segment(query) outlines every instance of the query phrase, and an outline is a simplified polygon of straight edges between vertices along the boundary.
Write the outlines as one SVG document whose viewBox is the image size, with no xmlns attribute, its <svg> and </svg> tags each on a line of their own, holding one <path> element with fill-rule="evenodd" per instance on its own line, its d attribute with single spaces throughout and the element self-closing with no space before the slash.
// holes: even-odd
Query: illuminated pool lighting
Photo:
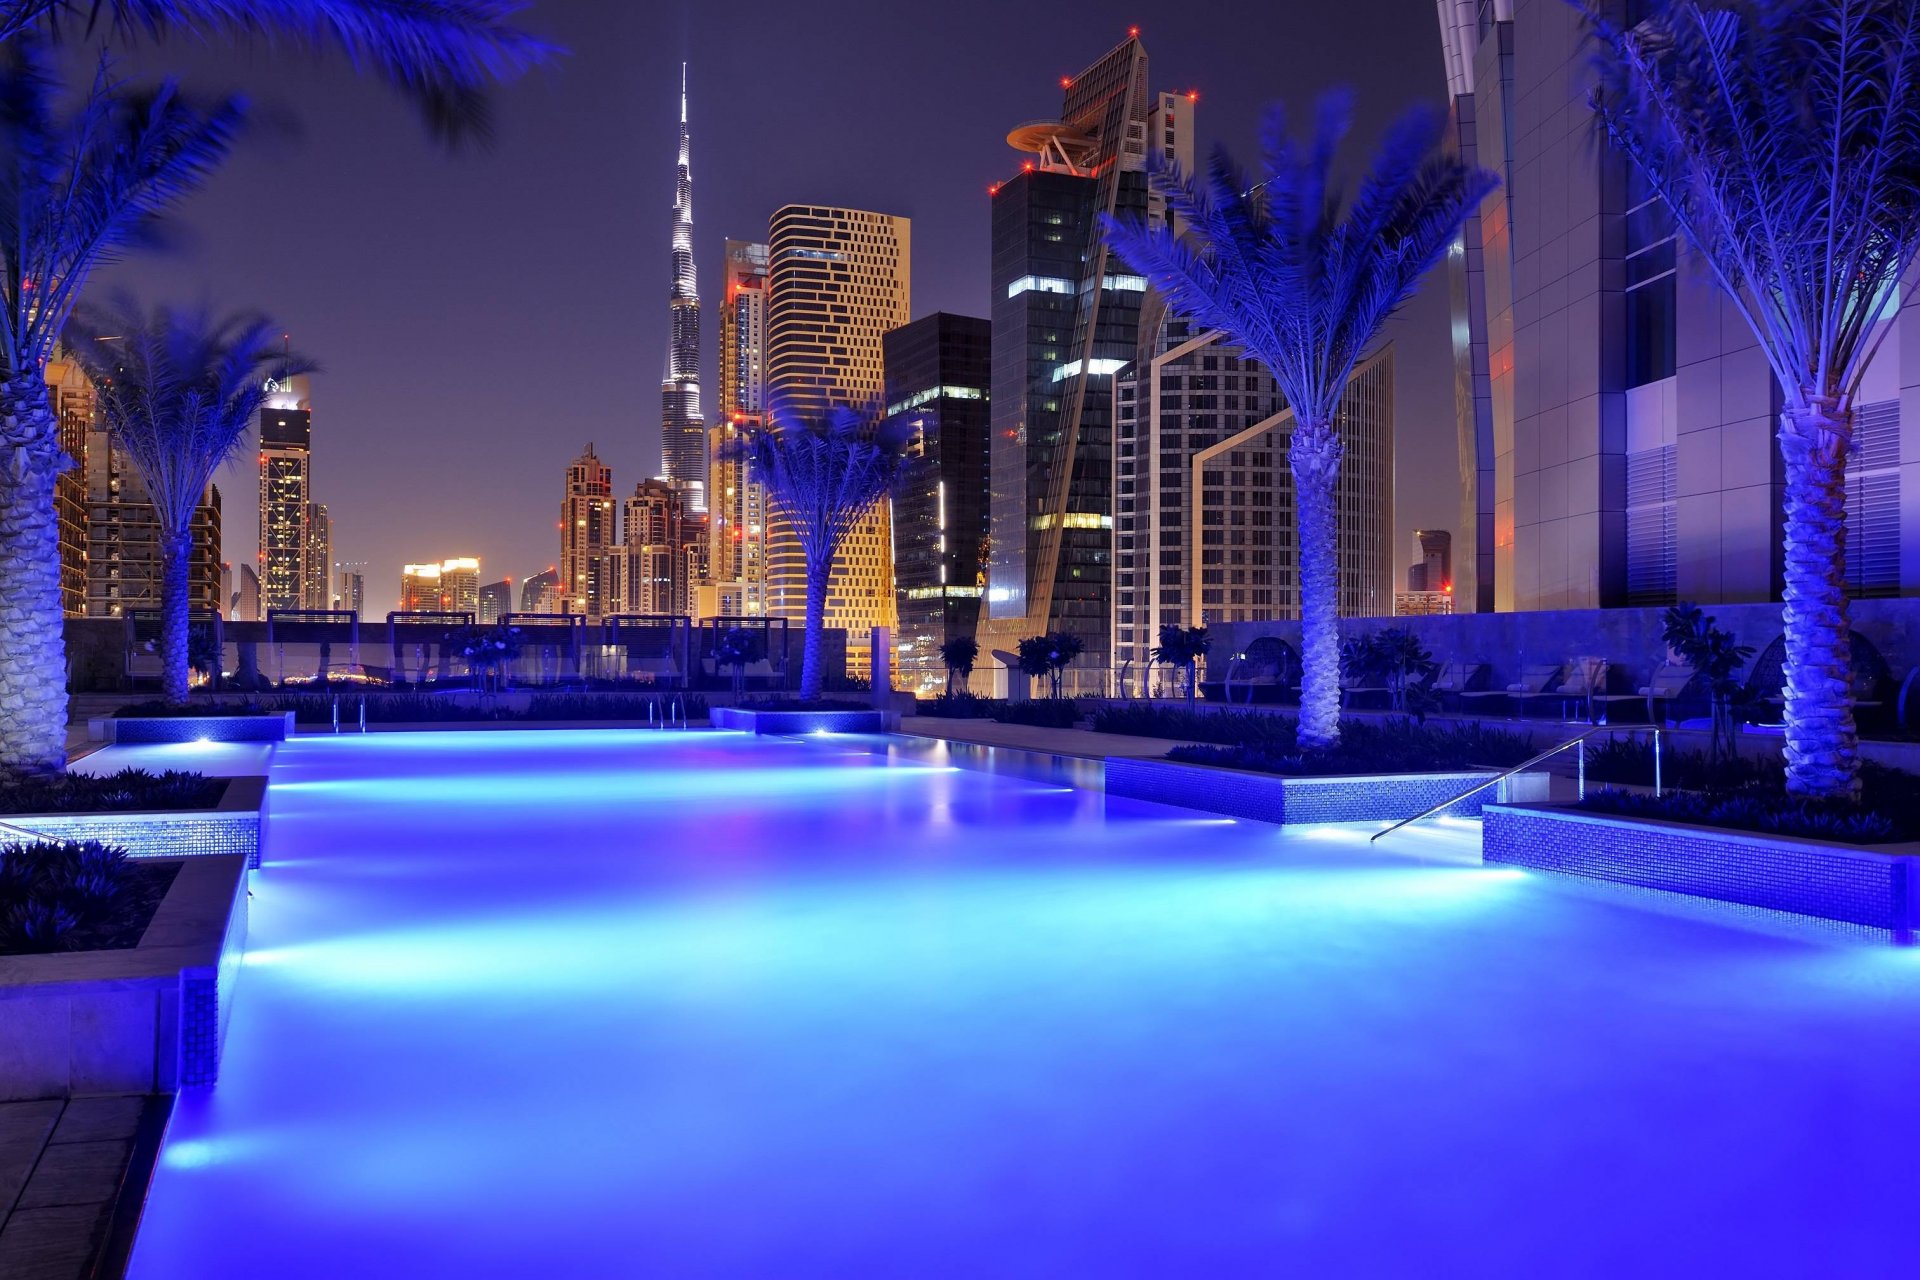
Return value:
<svg viewBox="0 0 1920 1280">
<path fill-rule="evenodd" d="M 1560 1274 L 1598 1241 L 1657 1241 L 1662 1272 L 1833 1275 L 1832 1260 L 1895 1257 L 1908 1231 L 1920 949 L 1901 953 L 1760 933 L 1731 911 L 1685 919 L 1546 875 L 1468 863 L 1471 829 L 1427 823 L 1369 847 L 1370 824 L 1288 830 L 1128 800 L 1060 786 L 1081 765 L 1005 751 L 992 756 L 862 738 L 599 730 L 298 737 L 273 755 L 271 862 L 257 877 L 219 1086 L 178 1098 L 133 1251 L 133 1280 L 386 1280 L 424 1276 L 811 1276 Z M 1739 1169 L 1736 1188 L 1700 1169 Z"/>
</svg>

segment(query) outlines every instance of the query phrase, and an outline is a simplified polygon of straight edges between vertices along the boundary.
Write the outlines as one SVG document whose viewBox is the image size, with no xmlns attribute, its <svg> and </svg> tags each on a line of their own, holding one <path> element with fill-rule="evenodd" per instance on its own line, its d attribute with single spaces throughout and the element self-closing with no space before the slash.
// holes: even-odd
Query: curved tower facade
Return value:
<svg viewBox="0 0 1920 1280">
<path fill-rule="evenodd" d="M 706 511 L 707 443 L 701 412 L 698 363 L 699 355 L 700 306 L 693 252 L 690 150 L 685 67 L 683 63 L 675 203 L 671 231 L 672 282 L 670 291 L 671 337 L 662 387 L 662 434 L 664 473 L 669 480 L 685 482 L 690 488 L 692 510 Z"/>
</svg>

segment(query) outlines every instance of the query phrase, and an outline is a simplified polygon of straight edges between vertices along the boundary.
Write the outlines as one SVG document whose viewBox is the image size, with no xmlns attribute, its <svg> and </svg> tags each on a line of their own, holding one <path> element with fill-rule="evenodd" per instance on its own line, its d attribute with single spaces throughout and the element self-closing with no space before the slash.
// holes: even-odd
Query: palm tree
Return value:
<svg viewBox="0 0 1920 1280">
<path fill-rule="evenodd" d="M 0 46 L 0 294 L 0 637 L 0 772 L 58 770 L 65 762 L 66 684 L 54 494 L 57 476 L 74 464 L 61 447 L 45 376 L 45 365 L 93 270 L 122 250 L 150 242 L 159 228 L 161 213 L 199 184 L 230 149 L 243 122 L 243 105 L 233 98 L 202 104 L 185 99 L 171 80 L 156 89 L 133 90 L 116 79 L 104 63 L 74 112 L 57 116 L 53 103 L 58 88 L 44 42 L 29 35 Z"/>
<path fill-rule="evenodd" d="M 1175 623 L 1162 624 L 1159 633 L 1159 643 L 1149 652 L 1150 661 L 1183 670 L 1186 677 L 1186 696 L 1190 708 L 1194 704 L 1198 661 L 1210 651 L 1212 641 L 1205 627 L 1184 628 Z"/>
<path fill-rule="evenodd" d="M 776 404 L 770 427 L 745 430 L 729 448 L 759 474 L 778 515 L 791 526 L 805 558 L 807 587 L 802 675 L 799 695 L 802 700 L 819 699 L 822 689 L 821 642 L 829 583 L 841 547 L 860 521 L 885 499 L 902 461 L 908 427 L 891 423 L 877 412 L 858 412 L 844 405 L 833 408 L 824 422 L 802 422 Z"/>
<path fill-rule="evenodd" d="M 491 120 L 486 90 L 494 82 L 512 77 L 553 55 L 554 48 L 512 25 L 510 19 L 523 5 L 514 0 L 0 0 L 0 43 L 35 34 L 90 33 L 102 27 L 121 35 L 157 40 L 173 34 L 193 38 L 233 37 L 291 43 L 318 51 L 332 48 L 342 53 L 356 69 L 371 70 L 417 102 L 436 136 L 448 141 L 490 138 Z"/>
<path fill-rule="evenodd" d="M 186 705 L 189 685 L 189 587 L 193 518 L 218 467 L 235 453 L 266 397 L 267 377 L 306 372 L 309 366 L 282 353 L 277 334 L 262 316 L 215 317 L 205 309 L 185 312 L 164 308 L 149 313 L 124 294 L 104 308 L 83 308 L 68 329 L 68 347 L 95 382 L 100 419 L 130 459 L 153 504 L 160 533 L 162 561 L 161 654 L 163 698 L 173 705 Z"/>
<path fill-rule="evenodd" d="M 1331 166 L 1351 119 L 1351 95 L 1334 91 L 1321 99 L 1313 135 L 1304 145 L 1288 135 L 1283 111 L 1275 106 L 1265 121 L 1262 171 L 1252 180 L 1216 149 L 1205 178 L 1189 177 L 1151 156 L 1150 183 L 1167 200 L 1170 226 L 1102 218 L 1112 247 L 1166 296 L 1174 310 L 1226 337 L 1266 364 L 1295 416 L 1288 454 L 1295 492 L 1302 632 L 1302 683 L 1299 743 L 1309 749 L 1331 747 L 1340 735 L 1336 488 L 1343 450 L 1334 418 L 1349 376 L 1392 312 L 1412 295 L 1421 277 L 1438 262 L 1495 179 L 1441 151 L 1441 118 L 1429 108 L 1410 111 L 1388 132 L 1370 173 L 1349 202 L 1335 188 Z"/>
<path fill-rule="evenodd" d="M 1852 700 L 1848 611 L 1844 587 L 1845 469 L 1860 381 L 1886 334 L 1920 242 L 1920 8 L 1906 0 L 1749 0 L 1735 8 L 1656 0 L 1650 16 L 1629 31 L 1587 14 L 1601 52 L 1592 103 L 1602 127 L 1670 211 L 1683 237 L 1757 337 L 1783 395 L 1778 441 L 1785 466 L 1785 724 L 1788 790 L 1809 797 L 1858 797 L 1858 754 Z"/>
<path fill-rule="evenodd" d="M 963 681 L 969 678 L 978 658 L 979 646 L 977 639 L 969 634 L 949 638 L 941 643 L 939 653 L 947 672 L 946 697 L 954 697 L 956 676 Z"/>
<path fill-rule="evenodd" d="M 1021 670 L 1030 677 L 1046 677 L 1049 682 L 1049 697 L 1057 701 L 1060 697 L 1064 670 L 1084 651 L 1084 642 L 1077 636 L 1064 632 L 1053 632 L 1021 639 L 1016 647 Z"/>
</svg>

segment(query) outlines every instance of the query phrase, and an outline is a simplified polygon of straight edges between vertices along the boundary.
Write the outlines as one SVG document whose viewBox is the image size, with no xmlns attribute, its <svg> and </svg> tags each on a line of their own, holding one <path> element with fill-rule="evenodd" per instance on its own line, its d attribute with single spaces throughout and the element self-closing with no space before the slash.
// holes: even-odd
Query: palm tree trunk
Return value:
<svg viewBox="0 0 1920 1280">
<path fill-rule="evenodd" d="M 1290 440 L 1289 463 L 1294 482 L 1300 606 L 1302 624 L 1300 713 L 1297 738 L 1302 749 L 1331 748 L 1339 739 L 1340 667 L 1338 628 L 1338 589 L 1336 489 L 1343 449 L 1332 422 L 1300 422 Z"/>
<path fill-rule="evenodd" d="M 67 694 L 60 580 L 59 532 L 55 498 L 57 477 L 73 463 L 60 447 L 56 420 L 49 406 L 46 383 L 37 368 L 0 383 L 0 773 L 58 772 L 66 765 Z"/>
<path fill-rule="evenodd" d="M 160 648 L 162 698 L 167 704 L 184 707 L 188 703 L 190 679 L 189 628 L 189 565 L 191 553 L 191 532 L 162 532 L 162 579 Z"/>
<path fill-rule="evenodd" d="M 823 686 L 821 651 L 825 609 L 832 563 L 831 558 L 825 558 L 819 563 L 809 562 L 808 567 L 803 663 L 799 696 L 803 701 L 821 698 Z"/>
<path fill-rule="evenodd" d="M 1853 799 L 1859 795 L 1857 735 L 1853 712 L 1850 629 L 1844 584 L 1845 542 L 1845 458 L 1853 427 L 1852 406 L 1814 398 L 1786 408 L 1779 435 L 1786 473 L 1784 629 L 1785 649 L 1784 710 L 1788 791 L 1810 797 Z"/>
</svg>

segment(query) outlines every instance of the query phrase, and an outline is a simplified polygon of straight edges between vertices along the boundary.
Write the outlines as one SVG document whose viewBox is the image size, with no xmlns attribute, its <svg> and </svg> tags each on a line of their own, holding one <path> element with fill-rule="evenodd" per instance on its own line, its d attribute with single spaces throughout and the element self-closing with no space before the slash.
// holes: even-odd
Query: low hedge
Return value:
<svg viewBox="0 0 1920 1280">
<path fill-rule="evenodd" d="M 214 808 L 224 794 L 228 779 L 207 777 L 195 772 L 171 771 L 155 774 L 138 769 L 127 769 L 111 775 L 63 774 L 25 777 L 0 781 L 0 814 L 194 810 Z"/>
<path fill-rule="evenodd" d="M 1177 747 L 1166 753 L 1169 760 L 1297 776 L 1325 776 L 1450 772 L 1482 768 L 1506 768 L 1521 763 L 1536 753 L 1527 735 L 1473 725 L 1418 725 L 1406 719 L 1343 724 L 1339 742 L 1330 749 L 1306 750 L 1299 748 L 1289 719 L 1286 730 L 1268 729 L 1274 736 L 1264 741 L 1223 745 L 1194 745 Z"/>
</svg>

